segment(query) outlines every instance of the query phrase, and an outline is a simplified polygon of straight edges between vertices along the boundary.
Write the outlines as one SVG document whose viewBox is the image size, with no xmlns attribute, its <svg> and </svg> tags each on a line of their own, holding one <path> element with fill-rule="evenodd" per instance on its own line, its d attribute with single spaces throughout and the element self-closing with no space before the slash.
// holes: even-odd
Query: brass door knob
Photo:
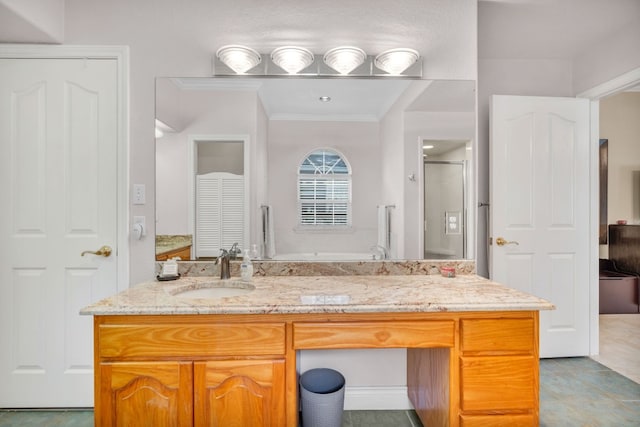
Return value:
<svg viewBox="0 0 640 427">
<path fill-rule="evenodd" d="M 503 237 L 500 237 L 496 238 L 496 243 L 498 246 L 502 246 L 512 244 L 518 245 L 520 244 L 516 241 L 508 241 L 503 238 Z"/>
<path fill-rule="evenodd" d="M 110 256 L 112 252 L 112 248 L 106 245 L 103 245 L 99 250 L 95 251 L 83 251 L 80 256 L 84 256 L 86 254 L 92 254 L 101 256 L 108 257 Z"/>
</svg>

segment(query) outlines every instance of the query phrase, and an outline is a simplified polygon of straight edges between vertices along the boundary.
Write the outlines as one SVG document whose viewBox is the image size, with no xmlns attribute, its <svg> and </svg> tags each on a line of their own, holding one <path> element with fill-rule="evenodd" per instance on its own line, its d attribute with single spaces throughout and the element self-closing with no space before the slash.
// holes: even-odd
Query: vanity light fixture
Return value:
<svg viewBox="0 0 640 427">
<path fill-rule="evenodd" d="M 216 57 L 232 70 L 238 74 L 244 74 L 259 64 L 262 60 L 260 54 L 251 48 L 239 45 L 228 45 L 220 48 L 216 53 Z"/>
<path fill-rule="evenodd" d="M 313 63 L 314 59 L 313 53 L 307 49 L 293 46 L 283 46 L 285 47 L 276 48 L 271 54 L 271 61 L 284 70 L 289 74 L 296 74 L 303 70 Z"/>
<path fill-rule="evenodd" d="M 423 145 L 423 149 L 427 150 L 435 148 L 434 147 L 434 145 Z"/>
<path fill-rule="evenodd" d="M 367 56 L 365 52 L 360 48 L 349 46 L 344 46 L 340 47 L 334 48 L 325 53 L 323 60 L 327 65 L 342 75 L 346 75 L 364 63 Z"/>
<path fill-rule="evenodd" d="M 419 57 L 419 53 L 415 50 L 407 48 L 401 48 L 397 49 L 392 49 L 381 53 L 374 58 L 374 65 L 378 68 L 392 75 L 401 75 L 405 70 L 418 61 Z"/>
<path fill-rule="evenodd" d="M 324 103 L 329 102 L 331 101 L 331 97 L 327 96 L 321 96 L 319 97 L 319 101 L 320 101 Z"/>
<path fill-rule="evenodd" d="M 276 48 L 270 53 L 261 53 L 251 48 L 240 45 L 227 45 L 218 49 L 213 59 L 213 75 L 288 76 L 302 75 L 306 77 L 314 76 L 331 77 L 364 77 L 385 78 L 391 75 L 401 77 L 414 78 L 422 78 L 423 72 L 422 59 L 417 51 L 409 48 L 404 48 L 388 50 L 376 56 L 369 55 L 362 49 L 352 46 L 342 46 L 328 50 L 324 55 L 315 57 L 313 52 L 306 48 L 295 46 L 284 46 Z"/>
</svg>

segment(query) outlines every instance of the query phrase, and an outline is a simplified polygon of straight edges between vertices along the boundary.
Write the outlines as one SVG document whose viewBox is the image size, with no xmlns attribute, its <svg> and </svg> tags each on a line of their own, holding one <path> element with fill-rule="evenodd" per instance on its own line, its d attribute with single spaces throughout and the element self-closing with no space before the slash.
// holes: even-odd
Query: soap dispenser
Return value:
<svg viewBox="0 0 640 427">
<path fill-rule="evenodd" d="M 252 280 L 253 274 L 253 265 L 249 255 L 249 250 L 245 248 L 242 261 L 240 268 L 241 280 L 248 282 Z"/>
</svg>

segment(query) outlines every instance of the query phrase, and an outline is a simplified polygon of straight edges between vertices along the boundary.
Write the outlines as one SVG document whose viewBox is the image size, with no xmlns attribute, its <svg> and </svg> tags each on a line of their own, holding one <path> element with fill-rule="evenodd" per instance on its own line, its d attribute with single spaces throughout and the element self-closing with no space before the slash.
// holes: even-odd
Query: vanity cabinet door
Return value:
<svg viewBox="0 0 640 427">
<path fill-rule="evenodd" d="M 194 362 L 194 377 L 195 427 L 276 427 L 285 425 L 285 359 L 273 360 L 229 360 Z"/>
<path fill-rule="evenodd" d="M 192 362 L 177 362 L 128 362 L 104 363 L 100 364 L 101 387 L 99 407 L 99 415 L 96 419 L 96 425 L 104 427 L 110 426 L 147 427 L 188 427 L 193 425 L 193 375 Z"/>
</svg>

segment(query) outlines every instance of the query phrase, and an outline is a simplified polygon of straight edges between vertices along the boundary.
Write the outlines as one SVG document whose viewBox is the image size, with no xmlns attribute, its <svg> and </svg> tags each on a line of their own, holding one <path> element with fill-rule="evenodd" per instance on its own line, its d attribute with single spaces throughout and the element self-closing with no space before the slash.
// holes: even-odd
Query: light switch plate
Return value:
<svg viewBox="0 0 640 427">
<path fill-rule="evenodd" d="M 146 202 L 146 188 L 145 184 L 134 184 L 133 187 L 133 204 L 138 205 L 144 205 Z"/>
<path fill-rule="evenodd" d="M 445 211 L 445 234 L 461 234 L 461 211 Z"/>
</svg>

